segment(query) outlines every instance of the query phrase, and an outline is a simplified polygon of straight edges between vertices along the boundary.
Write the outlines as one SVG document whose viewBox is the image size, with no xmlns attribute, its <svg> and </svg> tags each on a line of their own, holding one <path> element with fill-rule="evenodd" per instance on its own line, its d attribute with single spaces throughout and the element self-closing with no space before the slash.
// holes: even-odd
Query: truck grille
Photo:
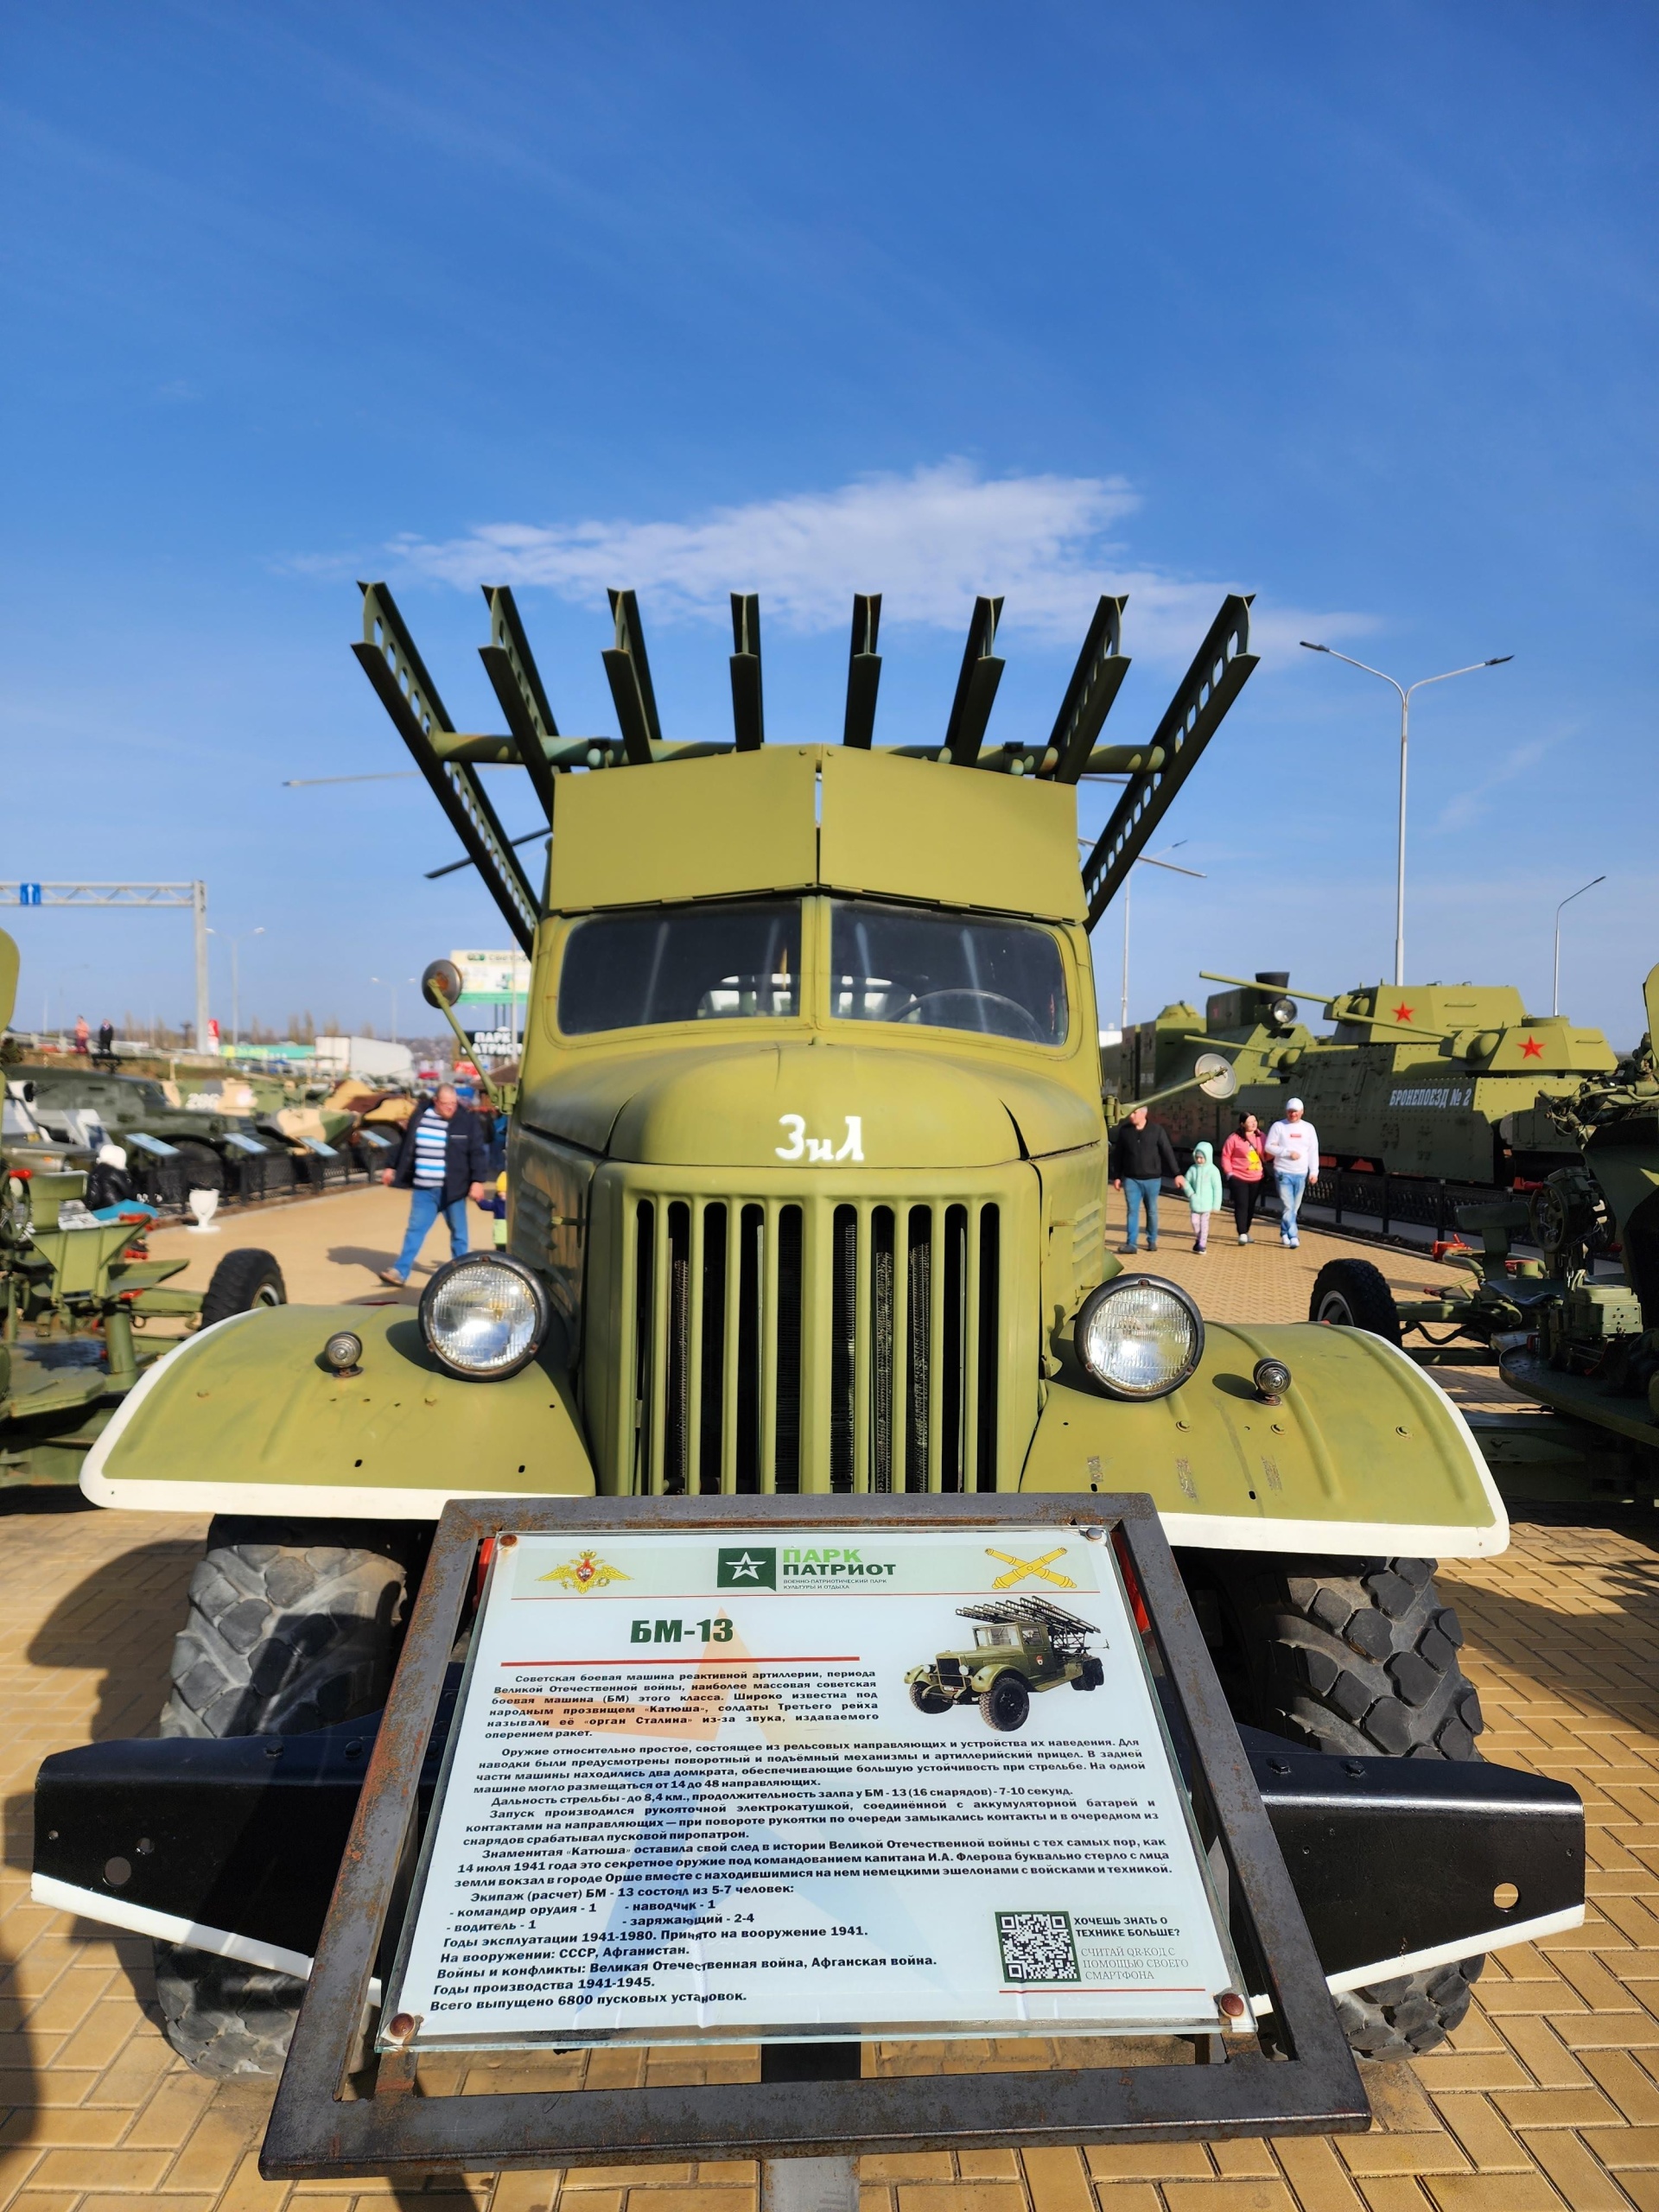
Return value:
<svg viewBox="0 0 1659 2212">
<path fill-rule="evenodd" d="M 625 1389 L 611 1409 L 616 1488 L 651 1494 L 939 1491 L 1013 1487 L 1034 1408 L 1035 1356 L 1009 1287 L 1007 1205 L 981 1192 L 912 1204 L 900 1196 L 706 1197 L 625 1191 L 616 1222 L 622 1294 L 611 1308 L 626 1332 Z"/>
</svg>

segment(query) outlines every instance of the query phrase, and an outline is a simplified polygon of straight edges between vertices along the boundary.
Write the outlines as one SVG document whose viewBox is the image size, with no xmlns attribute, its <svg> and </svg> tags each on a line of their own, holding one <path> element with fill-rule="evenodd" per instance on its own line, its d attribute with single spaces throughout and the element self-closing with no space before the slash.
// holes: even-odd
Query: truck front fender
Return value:
<svg viewBox="0 0 1659 2212">
<path fill-rule="evenodd" d="M 1126 1402 L 1105 1395 L 1065 1348 L 1062 1378 L 1050 1384 L 1020 1481 L 1025 1491 L 1150 1491 L 1171 1545 L 1238 1550 L 1450 1558 L 1499 1554 L 1509 1543 L 1508 1516 L 1468 1426 L 1456 1406 L 1411 1359 L 1380 1338 L 1357 1329 L 1305 1325 L 1255 1327 L 1209 1323 L 1201 1365 L 1179 1389 L 1151 1402 Z M 1293 1379 L 1279 1404 L 1265 1403 L 1251 1382 L 1256 1363 L 1268 1357 L 1286 1363 Z"/>
<path fill-rule="evenodd" d="M 416 1313 L 408 1306 L 281 1306 L 237 1315 L 188 1339 L 144 1372 L 88 1454 L 79 1485 L 92 1503 L 131 1510 L 435 1521 L 451 1497 L 594 1495 L 594 1474 L 566 1373 L 544 1357 L 500 1382 L 466 1382 L 445 1374 L 426 1352 Z M 320 1358 L 324 1341 L 337 1330 L 353 1330 L 364 1343 L 359 1374 L 337 1377 Z"/>
</svg>

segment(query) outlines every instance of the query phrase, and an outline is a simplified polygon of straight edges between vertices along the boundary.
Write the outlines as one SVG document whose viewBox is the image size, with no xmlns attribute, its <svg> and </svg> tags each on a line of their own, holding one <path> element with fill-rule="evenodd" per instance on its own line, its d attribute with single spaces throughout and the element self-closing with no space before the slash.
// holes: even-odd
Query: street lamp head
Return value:
<svg viewBox="0 0 1659 2212">
<path fill-rule="evenodd" d="M 1483 664 L 1486 666 L 1492 666 L 1503 664 L 1513 660 L 1515 657 L 1511 654 L 1490 658 Z"/>
<path fill-rule="evenodd" d="M 1303 649 L 1313 651 L 1324 653 L 1329 653 L 1332 650 L 1326 645 L 1302 639 L 1300 643 Z"/>
</svg>

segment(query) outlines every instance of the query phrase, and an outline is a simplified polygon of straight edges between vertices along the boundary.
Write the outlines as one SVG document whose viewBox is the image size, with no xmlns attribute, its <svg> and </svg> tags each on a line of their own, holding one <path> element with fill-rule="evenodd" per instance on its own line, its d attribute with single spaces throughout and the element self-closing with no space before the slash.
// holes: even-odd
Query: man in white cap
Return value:
<svg viewBox="0 0 1659 2212">
<path fill-rule="evenodd" d="M 1274 1170 L 1281 1205 L 1281 1243 L 1294 1249 L 1299 1243 L 1297 1212 L 1310 1180 L 1317 1177 L 1319 1167 L 1319 1143 L 1313 1126 L 1303 1118 L 1303 1101 L 1293 1096 L 1286 1102 L 1283 1117 L 1274 1122 L 1266 1138 L 1266 1151 Z"/>
</svg>

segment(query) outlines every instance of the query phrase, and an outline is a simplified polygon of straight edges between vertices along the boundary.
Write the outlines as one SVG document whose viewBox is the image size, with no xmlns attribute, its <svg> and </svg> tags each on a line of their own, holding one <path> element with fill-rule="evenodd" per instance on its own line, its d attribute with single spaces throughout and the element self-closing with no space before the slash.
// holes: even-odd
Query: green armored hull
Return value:
<svg viewBox="0 0 1659 2212">
<path fill-rule="evenodd" d="M 1248 982 L 1215 976 L 1233 987 L 1209 997 L 1204 1016 L 1185 1003 L 1169 1006 L 1104 1055 L 1107 1084 L 1126 1102 L 1180 1086 L 1157 1108 L 1178 1147 L 1222 1140 L 1245 1111 L 1268 1126 L 1292 1095 L 1300 1098 L 1328 1164 L 1504 1187 L 1541 1179 L 1576 1155 L 1576 1148 L 1549 1116 L 1549 1105 L 1571 1096 L 1586 1078 L 1613 1071 L 1618 1058 L 1602 1033 L 1556 1016 L 1529 1017 L 1516 988 L 1471 985 L 1370 986 L 1333 996 L 1291 990 L 1287 975 L 1265 972 Z M 1191 1081 L 1198 1056 L 1207 1052 L 1230 1062 L 1237 1080 L 1236 1095 L 1218 1101 Z M 1298 1016 L 1297 1001 L 1317 1002 L 1335 1027 L 1317 1036 Z"/>
</svg>

